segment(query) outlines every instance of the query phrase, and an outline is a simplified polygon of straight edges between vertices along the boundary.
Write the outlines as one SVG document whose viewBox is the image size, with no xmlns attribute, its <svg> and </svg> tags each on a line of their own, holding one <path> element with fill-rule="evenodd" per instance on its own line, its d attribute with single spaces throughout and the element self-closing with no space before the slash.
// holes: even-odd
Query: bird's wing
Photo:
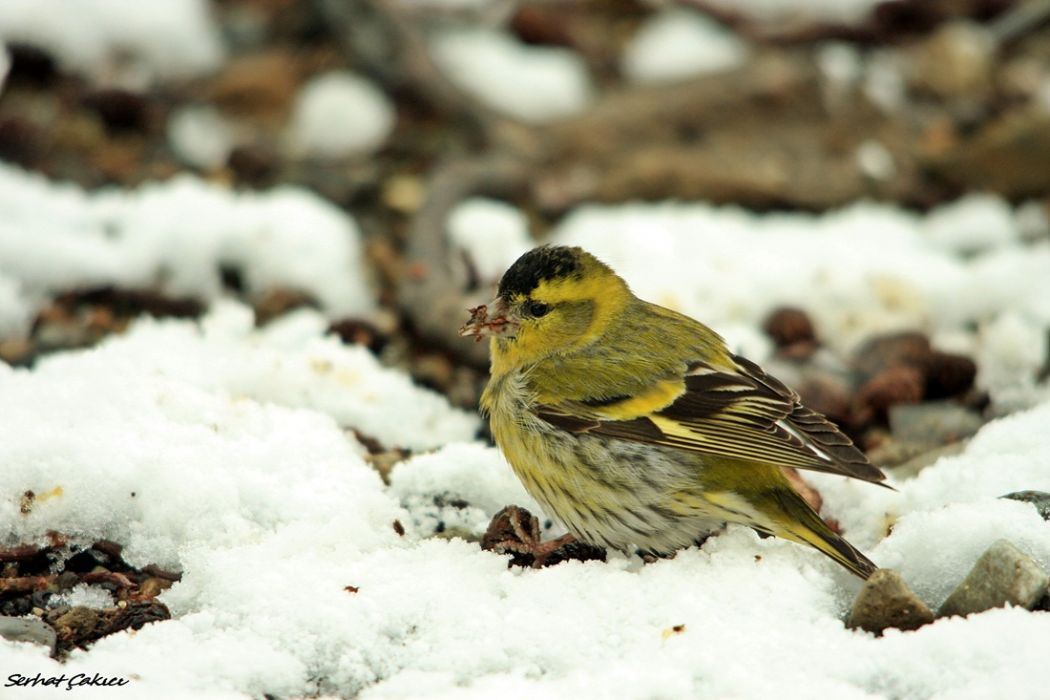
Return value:
<svg viewBox="0 0 1050 700">
<path fill-rule="evenodd" d="M 636 395 L 538 405 L 533 408 L 536 415 L 553 426 L 575 433 L 585 433 L 688 450 L 742 460 L 838 474 L 878 483 L 886 476 L 867 459 L 838 428 L 821 415 L 801 405 L 798 395 L 752 362 L 733 355 L 734 368 L 725 369 L 702 362 L 692 362 L 682 376 L 662 379 Z"/>
</svg>

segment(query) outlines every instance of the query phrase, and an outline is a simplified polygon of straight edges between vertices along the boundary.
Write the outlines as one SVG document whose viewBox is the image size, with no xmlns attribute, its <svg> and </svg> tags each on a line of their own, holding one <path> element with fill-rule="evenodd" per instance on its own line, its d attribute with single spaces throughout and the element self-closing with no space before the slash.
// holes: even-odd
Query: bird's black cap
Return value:
<svg viewBox="0 0 1050 700">
<path fill-rule="evenodd" d="M 539 284 L 541 280 L 554 280 L 572 277 L 581 278 L 583 273 L 581 257 L 583 251 L 578 248 L 562 246 L 544 246 L 532 250 L 521 256 L 504 274 L 499 285 L 499 296 L 507 300 L 518 295 L 529 295 Z"/>
</svg>

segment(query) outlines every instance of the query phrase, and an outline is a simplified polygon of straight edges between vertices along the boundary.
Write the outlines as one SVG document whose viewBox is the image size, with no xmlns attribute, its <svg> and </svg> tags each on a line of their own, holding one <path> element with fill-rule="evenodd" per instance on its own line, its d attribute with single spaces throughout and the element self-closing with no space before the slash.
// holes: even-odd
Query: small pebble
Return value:
<svg viewBox="0 0 1050 700">
<path fill-rule="evenodd" d="M 904 332 L 874 338 L 865 343 L 856 353 L 853 362 L 856 369 L 866 381 L 889 368 L 901 365 L 922 368 L 927 366 L 932 351 L 929 339 L 923 334 L 916 332 Z"/>
<path fill-rule="evenodd" d="M 1040 515 L 1045 520 L 1050 520 L 1050 493 L 1040 491 L 1028 490 L 1006 494 L 1001 497 L 1002 498 L 1026 502 L 1030 503 L 1036 508 Z"/>
<path fill-rule="evenodd" d="M 31 618 L 0 616 L 0 638 L 15 641 L 31 642 L 49 647 L 53 653 L 57 638 L 56 634 L 53 628 L 38 618 Z"/>
<path fill-rule="evenodd" d="M 147 129 L 150 113 L 150 105 L 144 95 L 127 90 L 116 88 L 104 88 L 88 93 L 84 98 L 85 106 L 96 112 L 109 132 L 139 132 Z"/>
<path fill-rule="evenodd" d="M 963 616 L 1006 605 L 1010 605 L 1032 609 L 1047 592 L 1050 577 L 1031 557 L 1006 540 L 998 540 L 980 557 L 962 583 L 951 593 L 938 612 L 939 617 L 955 615 Z"/>
<path fill-rule="evenodd" d="M 930 398 L 945 398 L 959 395 L 968 390 L 973 386 L 977 370 L 975 361 L 967 356 L 935 351 L 930 354 L 926 367 L 926 395 Z"/>
<path fill-rule="evenodd" d="M 934 621 L 934 615 L 927 605 L 909 589 L 897 571 L 889 569 L 879 569 L 865 583 L 854 602 L 847 624 L 850 629 L 860 629 L 880 635 L 886 629 L 913 630 Z"/>
<path fill-rule="evenodd" d="M 816 334 L 812 321 L 806 312 L 800 309 L 791 307 L 781 307 L 774 310 L 767 318 L 763 324 L 763 328 L 777 346 L 782 348 L 798 343 L 812 343 L 816 341 Z"/>
<path fill-rule="evenodd" d="M 922 400 L 924 388 L 924 380 L 920 370 L 912 366 L 900 365 L 890 367 L 882 371 L 863 384 L 858 391 L 856 397 L 859 415 L 872 415 L 883 418 L 890 407 L 900 404 L 915 404 Z"/>
<path fill-rule="evenodd" d="M 940 401 L 917 404 L 899 404 L 891 406 L 888 412 L 889 424 L 894 440 L 925 444 L 936 446 L 952 443 L 975 434 L 984 423 L 982 417 L 976 412 L 951 401 Z"/>
<path fill-rule="evenodd" d="M 902 444 L 896 443 L 881 449 L 876 453 L 869 454 L 870 459 L 884 468 L 890 468 L 895 479 L 906 479 L 915 477 L 925 468 L 934 464 L 943 457 L 955 456 L 962 453 L 969 441 L 965 439 L 930 449 L 915 449 L 915 443 Z M 893 450 L 897 449 L 897 455 L 907 455 L 899 459 L 884 459 L 882 457 Z"/>
</svg>

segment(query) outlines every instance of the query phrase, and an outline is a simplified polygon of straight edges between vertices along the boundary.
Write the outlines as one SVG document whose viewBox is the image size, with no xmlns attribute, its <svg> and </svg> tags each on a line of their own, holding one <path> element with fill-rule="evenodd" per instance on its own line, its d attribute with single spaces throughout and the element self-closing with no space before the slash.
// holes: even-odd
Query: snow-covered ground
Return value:
<svg viewBox="0 0 1050 700">
<path fill-rule="evenodd" d="M 39 47 L 55 57 L 62 68 L 103 83 L 119 83 L 127 87 L 140 87 L 156 80 L 192 78 L 216 70 L 220 65 L 225 53 L 218 27 L 212 21 L 210 4 L 205 0 L 167 0 L 151 4 L 150 12 L 142 12 L 140 0 L 4 0 L 0 5 L 0 42 L 22 42 Z"/>
<path fill-rule="evenodd" d="M 860 584 L 813 550 L 734 527 L 671 559 L 650 563 L 612 552 L 608 562 L 569 562 L 541 570 L 507 569 L 507 559 L 450 534 L 480 535 L 494 513 L 512 502 L 539 513 L 497 450 L 477 440 L 480 419 L 324 333 L 330 319 L 375 309 L 358 231 L 353 218 L 302 188 L 240 194 L 189 176 L 135 189 L 90 193 L 0 164 L 0 340 L 22 336 L 52 294 L 105 283 L 195 297 L 210 308 L 200 321 L 144 319 L 93 349 L 49 355 L 27 370 L 0 365 L 0 545 L 41 541 L 54 529 L 83 545 L 104 537 L 122 544 L 127 562 L 182 571 L 182 580 L 160 596 L 173 619 L 110 636 L 58 663 L 40 646 L 0 640 L 0 697 L 255 698 L 262 697 L 473 698 L 1037 698 L 1050 648 L 1050 615 L 1002 608 L 879 637 L 846 629 L 843 619 Z M 1013 414 L 985 426 L 960 455 L 943 458 L 893 492 L 829 476 L 809 475 L 849 538 L 883 566 L 894 567 L 930 606 L 938 606 L 988 545 L 1003 537 L 1050 568 L 1050 527 L 1031 505 L 997 498 L 1014 490 L 1050 490 L 1050 385 L 1037 379 L 1050 343 L 1050 235 L 1042 212 L 974 194 L 925 216 L 867 202 L 824 215 L 766 214 L 693 203 L 579 207 L 556 228 L 550 241 L 585 246 L 621 271 L 639 295 L 701 318 L 759 362 L 772 350 L 758 326 L 771 308 L 792 303 L 811 313 L 821 338 L 842 355 L 873 334 L 905 328 L 925 330 L 940 348 L 974 355 L 996 411 Z M 167 0 L 143 14 L 136 0 L 1 0 L 0 5 L 0 86 L 7 62 L 4 41 L 36 43 L 88 80 L 129 86 L 205 75 L 220 65 L 225 48 L 204 0 Z M 594 85 L 580 56 L 568 50 L 524 45 L 504 31 L 448 26 L 431 34 L 433 58 L 457 85 L 494 109 L 536 123 L 578 112 L 593 99 Z M 391 106 L 350 74 L 336 74 L 303 90 L 287 138 L 306 156 L 358 153 L 381 146 L 394 124 Z M 694 14 L 656 15 L 626 46 L 623 71 L 637 80 L 671 80 L 745 61 L 746 48 Z M 471 199 L 449 217 L 449 235 L 489 284 L 531 243 L 526 216 L 504 203 Z M 182 160 L 204 170 L 222 166 L 238 135 L 218 112 L 196 106 L 172 114 L 169 137 Z M 747 5 L 758 23 L 861 22 L 875 0 L 765 0 Z M 236 268 L 250 296 L 280 286 L 309 293 L 319 304 L 256 329 L 249 308 L 225 297 L 221 273 Z M 81 674 L 126 678 L 122 688 L 13 687 L 12 679 Z M 368 460 L 365 439 L 414 452 L 383 481 Z M 876 65 L 865 79 L 887 105 L 900 97 L 899 75 Z M 832 45 L 821 64 L 841 80 L 857 79 L 856 56 Z M 66 604 L 105 606 L 113 599 L 96 587 L 77 587 L 61 597 Z M 875 177 L 894 163 L 874 141 L 857 155 Z M 487 0 L 403 0 L 402 4 L 482 7 Z M 711 38 L 703 50 L 681 53 L 701 35 Z M 27 514 L 20 499 L 29 490 L 37 496 Z M 712 4 L 737 13 L 741 4 L 719 0 Z"/>
<path fill-rule="evenodd" d="M 576 52 L 562 48 L 526 45 L 506 32 L 475 28 L 447 28 L 434 33 L 429 47 L 436 63 L 454 84 L 491 108 L 529 122 L 542 122 L 580 112 L 591 101 L 593 89 L 586 65 Z"/>
<path fill-rule="evenodd" d="M 544 570 L 507 569 L 506 559 L 461 539 L 431 537 L 437 526 L 480 534 L 495 511 L 512 502 L 537 510 L 496 450 L 474 440 L 480 422 L 358 349 L 325 337 L 325 313 L 303 310 L 256 330 L 249 309 L 221 297 L 214 280 L 221 250 L 234 251 L 260 285 L 312 279 L 310 290 L 331 309 L 370 309 L 353 222 L 302 191 L 236 196 L 189 179 L 136 192 L 88 195 L 4 169 L 1 180 L 0 270 L 13 290 L 0 304 L 26 309 L 26 297 L 83 282 L 148 283 L 160 268 L 212 306 L 201 321 L 143 320 L 95 349 L 51 355 L 31 369 L 0 368 L 0 530 L 9 542 L 40 541 L 53 528 L 85 542 L 104 537 L 124 544 L 127 561 L 181 570 L 184 578 L 161 597 L 174 619 L 103 639 L 59 665 L 40 646 L 0 642 L 3 676 L 97 674 L 130 678 L 126 697 L 211 698 L 359 696 L 366 698 L 617 697 L 1038 697 L 1035 683 L 1050 652 L 1050 615 L 998 609 L 880 638 L 846 629 L 841 620 L 860 584 L 812 550 L 736 527 L 670 560 L 649 564 L 614 553 L 608 562 L 566 563 Z M 1050 490 L 1050 403 L 1032 378 L 1050 326 L 1049 247 L 1025 239 L 1041 235 L 1039 218 L 990 198 L 974 198 L 924 217 L 864 203 L 827 216 L 756 215 L 694 203 L 581 208 L 560 226 L 553 240 L 586 245 L 621 270 L 640 294 L 695 314 L 762 356 L 760 318 L 777 303 L 800 303 L 817 318 L 823 338 L 847 344 L 888 328 L 918 327 L 979 356 L 982 376 L 1013 400 L 1039 404 L 986 426 L 961 455 L 943 459 L 894 492 L 829 477 L 817 479 L 829 513 L 878 563 L 897 568 L 928 603 L 938 605 L 988 545 L 1002 536 L 1050 567 L 1050 528 L 1030 505 L 996 498 L 1013 490 Z M 477 250 L 491 276 L 526 245 L 524 219 L 507 206 L 474 200 L 451 219 L 458 246 Z M 368 463 L 353 431 L 417 454 L 394 468 L 387 486 Z M 3 696 L 71 697 L 64 689 L 15 689 Z M 17 498 L 27 490 L 44 495 L 23 515 Z M 283 211 L 282 227 L 259 229 L 270 210 Z M 292 224 L 301 226 L 293 250 L 279 243 Z M 115 689 L 80 689 L 77 697 L 108 697 Z M 73 598 L 103 605 L 84 590 Z M 469 230 L 487 221 L 493 235 Z"/>
<path fill-rule="evenodd" d="M 132 191 L 112 190 L 88 193 L 73 185 L 52 182 L 0 163 L 0 312 L 0 335 L 10 337 L 23 332 L 49 294 L 81 287 L 111 285 L 129 288 L 156 288 L 175 296 L 188 296 L 207 301 L 222 295 L 222 269 L 236 270 L 250 295 L 282 286 L 309 294 L 332 316 L 360 314 L 374 308 L 362 259 L 361 242 L 355 222 L 321 197 L 300 188 L 280 188 L 264 194 L 233 192 L 188 175 Z"/>
<path fill-rule="evenodd" d="M 706 73 L 714 73 L 738 67 L 747 60 L 748 46 L 733 33 L 721 27 L 702 13 L 678 8 L 668 8 L 650 17 L 635 34 L 624 50 L 622 69 L 625 76 L 637 82 L 670 82 Z"/>
</svg>

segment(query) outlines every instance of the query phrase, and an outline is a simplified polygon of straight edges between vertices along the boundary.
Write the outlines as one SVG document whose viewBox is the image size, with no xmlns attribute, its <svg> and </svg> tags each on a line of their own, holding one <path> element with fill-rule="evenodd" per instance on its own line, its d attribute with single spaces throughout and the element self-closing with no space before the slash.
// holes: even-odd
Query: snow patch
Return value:
<svg viewBox="0 0 1050 700">
<path fill-rule="evenodd" d="M 347 71 L 333 71 L 315 77 L 302 87 L 297 97 L 288 136 L 292 150 L 298 155 L 326 159 L 336 159 L 376 151 L 384 144 L 395 126 L 396 112 L 392 103 L 380 89 L 363 78 Z"/>
<path fill-rule="evenodd" d="M 224 49 L 218 28 L 212 20 L 210 4 L 203 0 L 167 0 L 151 3 L 147 12 L 139 0 L 4 0 L 0 5 L 0 38 L 8 43 L 20 42 L 35 46 L 53 55 L 64 69 L 87 76 L 100 82 L 131 81 L 141 87 L 150 81 L 184 79 L 200 76 L 216 70 L 224 59 Z"/>
<path fill-rule="evenodd" d="M 127 288 L 154 288 L 174 296 L 188 296 L 208 301 L 223 295 L 222 272 L 225 267 L 237 270 L 249 295 L 280 287 L 296 289 L 312 295 L 330 317 L 361 314 L 374 308 L 366 278 L 360 235 L 352 218 L 310 191 L 286 186 L 265 193 L 233 192 L 185 174 L 163 184 L 147 184 L 135 190 L 104 190 L 90 194 L 74 185 L 55 183 L 8 166 L 0 165 L 0 275 L 21 287 L 21 293 L 12 293 L 12 282 L 0 285 L 0 320 L 25 316 L 23 305 L 9 306 L 12 298 L 29 299 L 34 307 L 44 302 L 49 294 L 84 287 L 111 285 Z"/>
<path fill-rule="evenodd" d="M 506 33 L 492 30 L 463 28 L 443 30 L 434 34 L 430 43 L 431 52 L 437 64 L 456 85 L 491 107 L 514 117 L 531 122 L 541 122 L 578 113 L 590 102 L 593 90 L 583 61 L 576 53 L 566 49 L 525 45 Z"/>
<path fill-rule="evenodd" d="M 660 11 L 645 21 L 624 49 L 622 68 L 625 75 L 633 81 L 641 83 L 671 82 L 699 75 L 726 71 L 744 65 L 749 53 L 747 45 L 732 33 L 699 12 L 677 8 L 671 8 Z"/>
</svg>

